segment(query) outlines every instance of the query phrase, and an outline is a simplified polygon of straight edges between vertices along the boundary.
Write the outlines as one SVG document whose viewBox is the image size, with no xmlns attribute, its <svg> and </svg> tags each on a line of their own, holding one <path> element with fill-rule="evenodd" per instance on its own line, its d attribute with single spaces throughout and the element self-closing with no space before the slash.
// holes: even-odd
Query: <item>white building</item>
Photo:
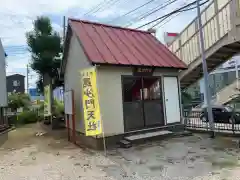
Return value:
<svg viewBox="0 0 240 180">
<path fill-rule="evenodd" d="M 67 126 L 69 131 L 76 134 L 76 143 L 82 143 L 94 148 L 100 148 L 102 144 L 102 136 L 85 136 L 85 131 L 91 131 L 90 124 L 85 124 L 84 117 L 84 105 L 89 102 L 82 103 L 81 77 L 79 72 L 87 68 L 96 67 L 97 71 L 97 80 L 99 101 L 99 105 L 101 110 L 103 127 L 107 145 L 112 145 L 131 132 L 142 132 L 147 129 L 168 127 L 172 126 L 177 127 L 181 127 L 181 117 L 179 80 L 178 79 L 179 71 L 186 68 L 185 64 L 176 57 L 149 32 L 112 26 L 91 22 L 70 19 L 68 27 L 64 49 L 64 55 L 61 72 L 64 76 L 64 92 L 72 90 L 74 91 L 73 103 L 75 104 L 75 115 L 70 117 Z"/>
<path fill-rule="evenodd" d="M 0 90 L 0 125 L 6 124 L 4 123 L 4 118 L 3 114 L 4 114 L 3 108 L 7 106 L 7 97 L 6 80 L 6 70 L 5 57 L 6 55 L 3 48 L 1 41 L 1 38 L 0 40 L 0 85 L 1 83 Z"/>
<path fill-rule="evenodd" d="M 6 68 L 5 57 L 5 53 L 1 42 L 1 38 L 0 40 L 0 85 L 1 83 L 0 90 L 0 107 L 6 107 L 7 105 L 7 98 L 6 81 Z"/>
</svg>

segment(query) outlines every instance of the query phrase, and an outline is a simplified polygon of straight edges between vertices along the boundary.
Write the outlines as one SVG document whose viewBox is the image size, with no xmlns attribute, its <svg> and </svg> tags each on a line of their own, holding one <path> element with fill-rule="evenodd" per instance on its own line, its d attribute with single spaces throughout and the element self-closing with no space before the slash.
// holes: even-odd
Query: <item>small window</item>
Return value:
<svg viewBox="0 0 240 180">
<path fill-rule="evenodd" d="M 13 82 L 13 86 L 16 87 L 20 86 L 20 81 L 18 80 L 14 80 Z"/>
</svg>

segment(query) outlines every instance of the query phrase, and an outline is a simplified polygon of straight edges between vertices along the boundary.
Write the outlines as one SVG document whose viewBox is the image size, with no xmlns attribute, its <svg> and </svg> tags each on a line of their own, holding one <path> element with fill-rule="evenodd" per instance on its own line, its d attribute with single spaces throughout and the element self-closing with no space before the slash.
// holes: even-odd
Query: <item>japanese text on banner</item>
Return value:
<svg viewBox="0 0 240 180">
<path fill-rule="evenodd" d="M 86 136 L 92 136 L 102 134 L 101 119 L 100 109 L 99 105 L 98 92 L 96 82 L 96 69 L 94 68 L 90 68 L 83 71 L 81 71 L 82 89 L 82 96 L 84 112 L 84 116 L 85 128 Z"/>
</svg>

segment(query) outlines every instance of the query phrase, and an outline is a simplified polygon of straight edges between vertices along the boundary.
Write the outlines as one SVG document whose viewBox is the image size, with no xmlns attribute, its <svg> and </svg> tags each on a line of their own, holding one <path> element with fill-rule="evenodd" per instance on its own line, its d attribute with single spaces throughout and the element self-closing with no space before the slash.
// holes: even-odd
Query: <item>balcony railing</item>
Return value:
<svg viewBox="0 0 240 180">
<path fill-rule="evenodd" d="M 207 50 L 211 47 L 227 34 L 231 29 L 231 13 L 230 15 L 231 10 L 230 5 L 232 0 L 213 0 L 208 6 L 201 14 L 203 26 L 204 40 L 205 50 Z M 179 57 L 183 61 L 188 65 L 195 60 L 200 56 L 199 37 L 198 22 L 196 17 L 180 34 L 176 40 L 169 46 L 169 49 Z M 236 0 L 239 2 L 240 6 L 240 0 Z"/>
</svg>

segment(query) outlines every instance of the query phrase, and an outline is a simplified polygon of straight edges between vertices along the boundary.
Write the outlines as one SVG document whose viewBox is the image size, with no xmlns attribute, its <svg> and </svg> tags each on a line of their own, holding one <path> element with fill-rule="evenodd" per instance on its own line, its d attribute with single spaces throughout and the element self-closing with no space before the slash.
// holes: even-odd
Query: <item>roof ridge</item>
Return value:
<svg viewBox="0 0 240 180">
<path fill-rule="evenodd" d="M 142 30 L 135 29 L 131 28 L 127 28 L 119 26 L 107 24 L 99 23 L 101 22 L 96 22 L 85 20 L 78 19 L 72 18 L 68 18 L 68 20 L 72 21 L 76 21 L 82 23 L 80 22 L 84 23 L 97 25 L 102 26 L 113 28 L 118 29 L 127 30 L 137 32 L 151 34 L 150 32 Z"/>
<path fill-rule="evenodd" d="M 14 73 L 16 74 L 7 75 L 7 77 L 12 76 L 18 75 L 23 76 L 25 77 L 26 76 L 18 73 Z"/>
</svg>

